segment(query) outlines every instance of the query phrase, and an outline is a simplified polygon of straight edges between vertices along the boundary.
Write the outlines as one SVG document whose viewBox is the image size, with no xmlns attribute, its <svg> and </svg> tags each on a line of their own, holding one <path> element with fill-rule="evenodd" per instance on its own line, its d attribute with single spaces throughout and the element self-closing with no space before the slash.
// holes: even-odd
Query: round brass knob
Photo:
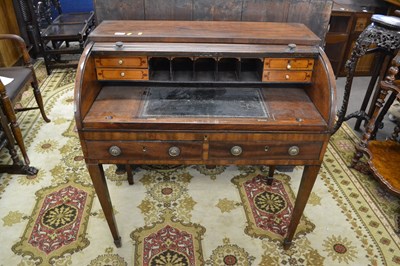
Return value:
<svg viewBox="0 0 400 266">
<path fill-rule="evenodd" d="M 288 80 L 290 79 L 290 76 L 289 75 L 285 75 L 285 79 Z"/>
<path fill-rule="evenodd" d="M 179 156 L 181 152 L 179 147 L 173 146 L 169 148 L 168 153 L 171 157 L 175 157 Z"/>
<path fill-rule="evenodd" d="M 112 146 L 109 148 L 109 152 L 112 156 L 116 156 L 114 157 L 121 155 L 122 151 L 121 150 L 118 146 Z"/>
<path fill-rule="evenodd" d="M 294 156 L 298 155 L 300 151 L 300 150 L 298 146 L 291 146 L 288 150 L 289 155 Z"/>
<path fill-rule="evenodd" d="M 123 60 L 121 58 L 118 62 L 119 65 L 122 65 L 123 64 Z"/>
<path fill-rule="evenodd" d="M 289 70 L 293 67 L 289 64 L 291 63 L 288 63 L 287 68 Z"/>
<path fill-rule="evenodd" d="M 122 71 L 120 74 L 121 77 L 124 77 L 125 75 L 124 71 L 123 73 Z"/>
<path fill-rule="evenodd" d="M 240 146 L 233 146 L 230 151 L 233 156 L 238 156 L 242 154 L 243 150 Z"/>
<path fill-rule="evenodd" d="M 291 50 L 295 50 L 297 46 L 297 45 L 293 43 L 289 43 L 291 44 L 288 44 L 288 48 Z"/>
</svg>

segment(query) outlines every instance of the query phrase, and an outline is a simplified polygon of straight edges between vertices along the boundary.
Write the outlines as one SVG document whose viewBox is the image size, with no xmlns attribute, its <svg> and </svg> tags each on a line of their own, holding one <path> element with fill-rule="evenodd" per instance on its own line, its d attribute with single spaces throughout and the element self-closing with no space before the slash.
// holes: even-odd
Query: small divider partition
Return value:
<svg viewBox="0 0 400 266">
<path fill-rule="evenodd" d="M 186 81 L 222 81 L 226 82 L 233 81 L 261 81 L 263 68 L 263 63 L 261 58 L 227 58 L 205 57 L 150 57 L 149 62 L 150 80 Z"/>
</svg>

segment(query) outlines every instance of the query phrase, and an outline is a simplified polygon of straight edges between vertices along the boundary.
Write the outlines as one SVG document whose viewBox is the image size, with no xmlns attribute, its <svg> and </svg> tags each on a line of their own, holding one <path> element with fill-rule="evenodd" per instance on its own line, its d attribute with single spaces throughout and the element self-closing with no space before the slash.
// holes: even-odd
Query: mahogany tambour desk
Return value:
<svg viewBox="0 0 400 266">
<path fill-rule="evenodd" d="M 75 119 L 87 167 L 116 245 L 120 247 L 121 241 L 114 215 L 102 164 L 118 164 L 131 165 L 138 164 L 271 165 L 304 165 L 304 170 L 287 234 L 283 244 L 285 248 L 289 247 L 320 168 L 334 122 L 335 115 L 336 91 L 334 75 L 327 57 L 319 46 L 319 38 L 302 24 L 259 22 L 195 21 L 103 21 L 88 37 L 89 42 L 82 55 L 78 66 L 75 88 Z"/>
</svg>

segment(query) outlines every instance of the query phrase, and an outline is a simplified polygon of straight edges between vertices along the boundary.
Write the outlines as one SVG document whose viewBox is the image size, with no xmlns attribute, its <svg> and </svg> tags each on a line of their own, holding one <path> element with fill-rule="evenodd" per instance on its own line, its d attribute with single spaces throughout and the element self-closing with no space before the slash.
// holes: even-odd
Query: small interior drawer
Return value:
<svg viewBox="0 0 400 266">
<path fill-rule="evenodd" d="M 127 57 L 123 56 L 125 57 L 99 57 L 95 58 L 95 63 L 96 67 L 125 67 L 144 68 L 148 68 L 148 64 L 147 57 L 145 56 Z"/>
<path fill-rule="evenodd" d="M 264 70 L 272 69 L 281 70 L 312 70 L 313 68 L 314 63 L 314 59 L 307 59 L 301 58 L 303 59 L 285 58 L 265 58 L 264 61 Z"/>
<path fill-rule="evenodd" d="M 309 82 L 311 81 L 312 71 L 264 71 L 263 74 L 262 81 L 265 82 Z"/>
<path fill-rule="evenodd" d="M 148 69 L 132 69 L 120 68 L 116 69 L 108 68 L 98 68 L 96 69 L 97 73 L 97 76 L 98 80 L 148 80 L 149 78 L 149 73 Z"/>
</svg>

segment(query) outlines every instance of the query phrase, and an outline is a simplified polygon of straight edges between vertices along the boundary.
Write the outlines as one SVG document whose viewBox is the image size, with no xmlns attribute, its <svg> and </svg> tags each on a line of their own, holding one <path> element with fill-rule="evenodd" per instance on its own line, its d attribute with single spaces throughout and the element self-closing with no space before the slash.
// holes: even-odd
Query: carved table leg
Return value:
<svg viewBox="0 0 400 266">
<path fill-rule="evenodd" d="M 395 90 L 394 88 L 396 88 L 393 83 L 396 78 L 396 76 L 399 71 L 398 67 L 400 66 L 400 58 L 396 59 L 398 60 L 393 60 L 393 65 L 389 69 L 388 74 L 385 78 L 385 80 L 380 83 L 380 87 L 379 92 L 377 99 L 372 107 L 373 112 L 371 117 L 367 124 L 366 129 L 360 141 L 356 146 L 356 152 L 352 160 L 350 167 L 354 168 L 357 164 L 359 160 L 363 157 L 365 149 L 367 148 L 369 141 L 373 138 L 376 133 L 377 128 L 378 124 L 377 122 L 380 116 L 386 113 L 387 109 L 382 111 L 382 107 L 386 107 L 385 102 L 386 96 L 387 98 L 388 91 Z M 395 93 L 392 92 L 389 98 L 391 104 L 394 100 L 396 98 L 397 92 Z"/>
<path fill-rule="evenodd" d="M 303 212 L 306 205 L 314 184 L 319 172 L 320 165 L 315 165 L 311 166 L 305 166 L 304 169 L 300 185 L 296 199 L 291 219 L 286 237 L 283 243 L 283 247 L 285 250 L 289 249 L 292 243 L 292 240 Z"/>
<path fill-rule="evenodd" d="M 359 131 L 362 121 L 365 120 L 364 127 L 368 123 L 369 119 L 372 115 L 373 110 L 373 106 L 377 99 L 379 94 L 380 83 L 384 78 L 390 64 L 394 56 L 394 54 L 389 51 L 383 50 L 380 54 L 379 60 L 375 64 L 375 72 L 372 77 L 374 77 L 370 81 L 369 86 L 365 94 L 363 102 L 360 110 L 364 112 L 366 119 L 358 118 L 355 124 L 354 129 Z M 367 105 L 370 105 L 368 110 L 366 113 Z"/>
<path fill-rule="evenodd" d="M 377 91 L 379 90 L 379 83 L 382 77 L 384 77 L 387 68 L 390 62 L 391 57 L 394 57 L 381 53 L 379 53 L 378 57 L 375 63 L 375 67 L 370 81 L 367 89 L 365 93 L 364 98 L 359 111 L 365 114 L 366 112 L 367 107 L 372 97 L 372 102 L 375 102 L 376 98 Z M 365 120 L 365 117 L 357 117 L 356 120 L 354 127 L 354 130 L 359 130 L 361 125 L 362 121 Z M 378 85 L 377 83 L 378 77 L 379 78 Z M 374 90 L 375 88 L 375 92 L 374 94 Z"/>
<path fill-rule="evenodd" d="M 374 130 L 371 134 L 371 139 L 376 139 L 376 136 L 378 129 L 383 128 L 384 125 L 382 121 L 383 121 L 384 117 L 387 113 L 390 107 L 396 99 L 396 93 L 391 93 L 389 96 L 389 97 L 384 104 L 375 122 L 375 126 Z"/>
<path fill-rule="evenodd" d="M 90 175 L 97 195 L 101 205 L 114 240 L 116 247 L 121 247 L 121 238 L 119 234 L 113 210 L 110 196 L 105 177 L 103 168 L 101 164 L 91 163 L 87 163 L 87 167 Z"/>
</svg>

